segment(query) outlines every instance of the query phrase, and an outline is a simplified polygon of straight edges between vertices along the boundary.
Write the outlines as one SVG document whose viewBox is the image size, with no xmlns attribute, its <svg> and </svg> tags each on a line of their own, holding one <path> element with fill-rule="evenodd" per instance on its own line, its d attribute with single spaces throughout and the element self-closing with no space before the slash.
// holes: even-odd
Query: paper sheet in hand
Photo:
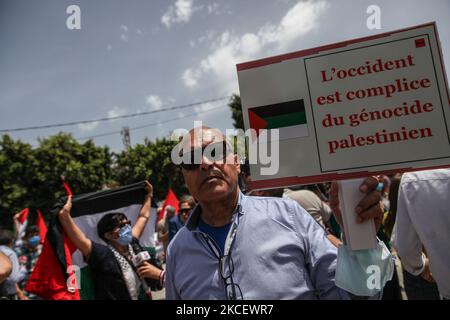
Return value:
<svg viewBox="0 0 450 320">
<path fill-rule="evenodd" d="M 364 197 L 363 193 L 359 191 L 359 187 L 365 179 L 351 179 L 347 180 L 339 181 L 339 196 L 340 206 L 342 214 L 342 218 L 344 225 L 346 242 L 348 247 L 352 250 L 356 250 L 371 249 L 375 248 L 377 243 L 376 236 L 375 224 L 373 219 L 370 219 L 359 224 L 356 220 L 357 215 L 355 209 L 360 200 Z"/>
</svg>

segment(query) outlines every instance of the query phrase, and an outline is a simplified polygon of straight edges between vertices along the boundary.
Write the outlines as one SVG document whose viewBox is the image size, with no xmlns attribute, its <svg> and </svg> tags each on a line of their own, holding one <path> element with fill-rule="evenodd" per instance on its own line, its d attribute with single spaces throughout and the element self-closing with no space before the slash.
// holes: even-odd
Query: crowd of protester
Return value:
<svg viewBox="0 0 450 320">
<path fill-rule="evenodd" d="M 166 206 L 154 230 L 162 250 L 161 259 L 165 266 L 165 271 L 146 263 L 136 269 L 131 262 L 135 253 L 130 245 L 139 239 L 149 219 L 153 188 L 148 182 L 147 193 L 138 220 L 133 226 L 122 212 L 106 214 L 98 223 L 97 232 L 104 243 L 96 243 L 87 238 L 71 218 L 71 196 L 58 216 L 63 229 L 93 269 L 97 299 L 134 299 L 145 298 L 145 278 L 158 280 L 166 289 L 166 298 L 171 299 L 322 298 L 339 299 L 352 298 L 356 295 L 334 286 L 334 272 L 330 278 L 321 278 L 324 270 L 335 269 L 339 248 L 345 247 L 339 212 L 333 199 L 336 188 L 332 183 L 326 183 L 267 190 L 250 190 L 251 178 L 247 165 L 230 165 L 204 158 L 200 166 L 183 166 L 183 172 L 190 194 L 180 197 L 178 213 L 173 206 Z M 376 298 L 390 300 L 413 299 L 450 299 L 450 236 L 448 232 L 450 225 L 450 169 L 439 169 L 376 177 L 375 184 L 366 180 L 367 196 L 379 195 L 365 209 L 380 207 L 381 216 L 377 237 L 394 258 L 395 268 Z M 43 248 L 37 226 L 28 226 L 23 233 L 0 229 L 0 295 L 2 299 L 17 300 L 40 299 L 24 289 Z M 299 228 L 297 236 L 303 237 L 306 268 L 300 267 L 293 256 L 296 240 L 291 230 Z M 277 276 L 270 288 L 270 280 L 259 278 L 264 270 Z M 292 267 L 301 269 L 302 280 L 293 279 Z M 202 189 L 206 183 L 209 189 Z M 383 188 L 375 190 L 381 184 Z"/>
</svg>

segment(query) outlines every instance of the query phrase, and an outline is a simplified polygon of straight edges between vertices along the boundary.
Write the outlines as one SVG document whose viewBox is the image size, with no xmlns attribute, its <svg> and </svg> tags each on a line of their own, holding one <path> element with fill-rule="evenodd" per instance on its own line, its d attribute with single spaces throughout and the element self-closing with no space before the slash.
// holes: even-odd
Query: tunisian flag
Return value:
<svg viewBox="0 0 450 320">
<path fill-rule="evenodd" d="M 161 211 L 158 218 L 158 221 L 162 219 L 164 216 L 166 206 L 170 205 L 174 207 L 177 214 L 179 210 L 179 201 L 174 192 L 169 187 L 168 193 L 165 200 Z"/>
</svg>

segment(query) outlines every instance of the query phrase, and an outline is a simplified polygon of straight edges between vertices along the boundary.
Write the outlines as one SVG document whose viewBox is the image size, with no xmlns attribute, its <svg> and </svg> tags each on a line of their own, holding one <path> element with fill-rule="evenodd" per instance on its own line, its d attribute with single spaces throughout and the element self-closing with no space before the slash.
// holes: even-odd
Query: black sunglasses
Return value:
<svg viewBox="0 0 450 320">
<path fill-rule="evenodd" d="M 195 170 L 199 167 L 202 161 L 202 157 L 204 156 L 210 161 L 215 162 L 222 161 L 232 152 L 226 141 L 219 141 L 221 142 L 212 143 L 201 148 L 196 148 L 184 154 L 180 155 L 183 159 L 182 163 L 179 165 L 184 169 L 190 171 Z M 205 149 L 208 151 L 205 154 Z"/>
<path fill-rule="evenodd" d="M 243 294 L 241 289 L 239 285 L 233 281 L 234 263 L 230 252 L 228 255 L 222 256 L 219 262 L 220 275 L 224 283 L 226 294 L 228 300 L 243 300 Z"/>
</svg>

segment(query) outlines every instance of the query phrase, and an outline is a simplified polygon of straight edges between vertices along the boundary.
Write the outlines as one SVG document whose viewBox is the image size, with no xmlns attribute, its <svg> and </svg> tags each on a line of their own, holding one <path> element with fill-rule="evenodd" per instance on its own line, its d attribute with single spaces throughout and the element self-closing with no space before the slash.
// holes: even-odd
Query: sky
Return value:
<svg viewBox="0 0 450 320">
<path fill-rule="evenodd" d="M 232 128 L 231 112 L 227 106 L 228 98 L 232 93 L 239 93 L 236 64 L 244 62 L 436 21 L 448 76 L 450 66 L 450 0 L 409 0 L 387 1 L 327 0 L 305 1 L 283 0 L 80 0 L 0 0 L 0 130 L 55 124 L 112 117 L 143 112 L 154 112 L 136 117 L 44 129 L 8 132 L 10 136 L 37 146 L 39 140 L 62 131 L 70 133 L 82 143 L 91 136 L 97 145 L 108 145 L 115 153 L 125 149 L 119 131 L 124 127 L 130 128 L 131 144 L 143 143 L 145 138 L 152 140 L 168 136 L 176 128 L 191 129 L 195 120 L 220 129 Z M 372 4 L 380 7 L 381 29 L 367 28 L 367 9 Z M 72 14 L 65 10 L 73 4 L 80 8 L 80 29 L 69 30 L 66 23 Z M 160 111 L 172 107 L 182 107 L 175 110 Z M 218 101 L 197 104 L 211 99 Z"/>
</svg>

